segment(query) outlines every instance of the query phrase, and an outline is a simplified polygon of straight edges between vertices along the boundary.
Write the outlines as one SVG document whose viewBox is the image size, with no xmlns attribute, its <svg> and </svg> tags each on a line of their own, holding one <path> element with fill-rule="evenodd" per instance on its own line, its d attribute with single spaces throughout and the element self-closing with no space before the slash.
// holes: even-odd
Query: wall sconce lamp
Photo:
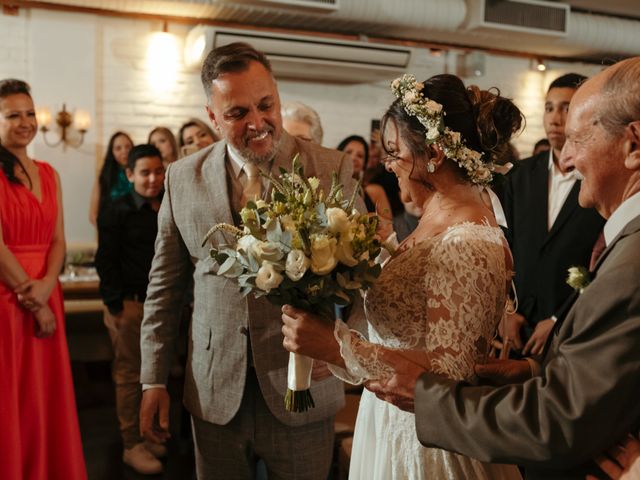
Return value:
<svg viewBox="0 0 640 480">
<path fill-rule="evenodd" d="M 544 72 L 547 70 L 547 66 L 544 61 L 543 59 L 537 58 L 539 59 L 535 59 L 535 69 L 540 72 Z"/>
<path fill-rule="evenodd" d="M 91 121 L 89 113 L 83 110 L 78 110 L 73 114 L 66 110 L 66 104 L 63 104 L 62 109 L 56 114 L 55 121 L 58 127 L 60 136 L 58 140 L 52 143 L 47 139 L 47 134 L 50 130 L 50 126 L 52 119 L 51 113 L 47 107 L 40 108 L 37 112 L 37 118 L 43 137 L 45 144 L 51 147 L 55 147 L 62 144 L 64 149 L 68 146 L 75 148 L 79 148 L 83 141 L 85 133 L 88 131 Z"/>
</svg>

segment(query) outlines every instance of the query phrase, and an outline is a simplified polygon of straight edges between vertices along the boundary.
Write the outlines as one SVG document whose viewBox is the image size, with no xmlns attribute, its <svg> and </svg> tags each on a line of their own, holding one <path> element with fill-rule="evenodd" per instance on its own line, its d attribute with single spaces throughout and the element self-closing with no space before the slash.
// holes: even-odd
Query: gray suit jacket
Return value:
<svg viewBox="0 0 640 480">
<path fill-rule="evenodd" d="M 210 245 L 201 246 L 204 236 L 211 226 L 220 222 L 233 223 L 225 167 L 226 143 L 222 141 L 171 165 L 165 180 L 165 193 L 158 217 L 159 228 L 145 305 L 141 334 L 142 365 L 141 383 L 165 383 L 169 372 L 172 348 L 177 337 L 182 299 L 193 278 L 194 292 L 194 308 L 189 338 L 189 346 L 183 402 L 191 414 L 206 421 L 218 424 L 227 424 L 238 411 L 243 394 L 248 364 L 248 340 L 261 391 L 268 406 L 276 418 L 288 425 L 300 425 L 331 417 L 344 403 L 342 383 L 332 377 L 312 384 L 311 391 L 317 407 L 305 413 L 291 413 L 284 410 L 288 355 L 282 345 L 280 308 L 263 299 L 255 299 L 252 294 L 242 298 L 236 281 L 215 275 L 217 266 L 209 254 Z M 292 158 L 298 151 L 307 176 L 317 176 L 327 192 L 333 171 L 338 171 L 347 195 L 354 191 L 351 176 L 352 164 L 344 155 L 292 137 L 283 132 L 282 142 L 271 170 L 277 177 L 280 166 L 290 170 Z M 232 238 L 217 234 L 211 239 L 215 243 L 231 243 Z"/>
<path fill-rule="evenodd" d="M 427 374 L 421 377 L 416 388 L 416 421 L 418 436 L 423 444 L 450 450 L 488 462 L 514 463 L 526 466 L 527 478 L 584 478 L 584 473 L 595 464 L 590 459 L 618 441 L 629 431 L 637 431 L 640 423 L 640 218 L 636 216 L 602 254 L 593 281 L 577 299 L 552 341 L 543 365 L 543 374 L 524 383 L 500 387 L 474 387 Z"/>
</svg>

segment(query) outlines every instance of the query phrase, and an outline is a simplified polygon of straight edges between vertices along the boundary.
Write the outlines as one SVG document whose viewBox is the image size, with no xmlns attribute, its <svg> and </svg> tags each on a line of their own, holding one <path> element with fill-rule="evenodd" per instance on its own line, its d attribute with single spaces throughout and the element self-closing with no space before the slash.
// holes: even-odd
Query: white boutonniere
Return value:
<svg viewBox="0 0 640 480">
<path fill-rule="evenodd" d="M 590 273 L 585 267 L 581 266 L 573 266 L 568 269 L 568 275 L 566 283 L 580 293 L 583 293 L 584 289 L 590 284 L 591 280 Z"/>
</svg>

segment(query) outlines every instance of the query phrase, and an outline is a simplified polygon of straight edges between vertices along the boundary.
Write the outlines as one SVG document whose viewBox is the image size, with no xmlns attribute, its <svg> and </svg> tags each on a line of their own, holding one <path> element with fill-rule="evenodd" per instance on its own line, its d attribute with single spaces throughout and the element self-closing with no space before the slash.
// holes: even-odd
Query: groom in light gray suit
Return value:
<svg viewBox="0 0 640 480">
<path fill-rule="evenodd" d="M 525 466 L 527 478 L 552 479 L 584 479 L 586 473 L 596 468 L 591 459 L 621 439 L 629 432 L 637 433 L 640 426 L 640 85 L 640 56 L 613 65 L 583 84 L 571 100 L 566 127 L 567 140 L 562 154 L 584 176 L 579 195 L 580 206 L 587 208 L 595 207 L 607 221 L 604 227 L 606 247 L 597 264 L 590 285 L 578 296 L 551 340 L 539 376 L 501 387 L 477 387 L 427 373 L 406 362 L 388 382 L 368 385 L 377 395 L 405 409 L 415 411 L 418 437 L 424 445 L 458 452 L 487 462 L 516 463 Z"/>
<path fill-rule="evenodd" d="M 316 407 L 305 413 L 291 413 L 284 410 L 284 396 L 286 391 L 288 353 L 283 349 L 279 308 L 253 296 L 241 297 L 237 282 L 216 275 L 217 266 L 201 242 L 211 226 L 221 222 L 236 223 L 250 183 L 252 193 L 256 188 L 245 164 L 253 164 L 263 171 L 277 176 L 281 167 L 290 169 L 292 157 L 299 154 L 307 176 L 318 176 L 326 191 L 330 184 L 332 171 L 338 172 L 349 196 L 353 190 L 350 161 L 342 154 L 290 136 L 282 128 L 280 100 L 268 59 L 249 45 L 237 43 L 213 50 L 203 63 L 202 80 L 207 97 L 207 114 L 223 140 L 171 165 L 166 175 L 166 190 L 158 217 L 159 229 L 145 305 L 141 336 L 143 397 L 141 411 L 141 428 L 147 440 L 162 441 L 167 438 L 169 398 L 165 386 L 172 359 L 171 350 L 178 334 L 181 302 L 192 277 L 194 286 L 194 308 L 190 332 L 184 396 L 184 404 L 192 416 L 196 454 L 196 470 L 199 479 L 243 479 L 255 477 L 256 462 L 261 459 L 265 462 L 270 479 L 327 479 L 332 455 L 334 414 L 344 405 L 343 385 L 332 376 L 320 381 L 313 381 L 311 389 Z M 270 196 L 269 182 L 261 179 L 262 198 Z M 220 235 L 212 238 L 214 244 L 229 243 L 233 239 Z"/>
</svg>

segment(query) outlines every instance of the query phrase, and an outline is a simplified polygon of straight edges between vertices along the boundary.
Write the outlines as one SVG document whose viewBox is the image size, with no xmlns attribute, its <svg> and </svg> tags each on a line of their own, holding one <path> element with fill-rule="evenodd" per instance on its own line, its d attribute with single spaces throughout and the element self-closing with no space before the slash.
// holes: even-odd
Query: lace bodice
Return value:
<svg viewBox="0 0 640 480">
<path fill-rule="evenodd" d="M 473 378 L 473 364 L 485 361 L 497 325 L 505 311 L 508 281 L 510 277 L 505 260 L 505 241 L 501 228 L 462 222 L 397 254 L 386 262 L 378 280 L 365 297 L 365 311 L 368 323 L 368 340 L 341 322 L 336 326 L 336 333 L 347 370 L 332 367 L 334 374 L 351 383 L 390 376 L 392 368 L 379 359 L 380 348 L 425 351 L 429 359 L 432 371 L 454 379 L 467 380 Z"/>
</svg>

